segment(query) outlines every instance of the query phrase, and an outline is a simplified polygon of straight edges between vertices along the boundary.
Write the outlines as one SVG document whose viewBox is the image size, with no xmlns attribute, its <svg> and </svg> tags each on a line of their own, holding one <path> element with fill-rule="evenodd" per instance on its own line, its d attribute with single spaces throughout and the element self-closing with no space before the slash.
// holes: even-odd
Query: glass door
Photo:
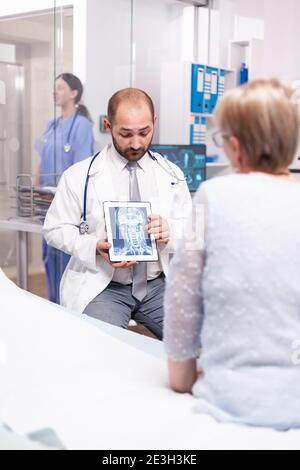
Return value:
<svg viewBox="0 0 300 470">
<path fill-rule="evenodd" d="M 15 204 L 12 198 L 17 174 L 22 173 L 24 149 L 23 134 L 24 91 L 24 71 L 21 65 L 14 64 L 0 63 L 0 162 L 0 217 L 6 217 L 15 214 Z"/>
<path fill-rule="evenodd" d="M 60 0 L 49 0 L 47 10 L 39 11 L 40 2 L 36 1 L 36 7 L 26 14 L 26 6 L 19 13 L 0 18 L 0 220 L 4 221 L 17 215 L 15 192 L 17 174 L 25 173 L 34 177 L 39 170 L 40 158 L 37 148 L 49 123 L 57 114 L 53 96 L 55 77 L 63 71 L 73 72 L 73 8 L 60 6 Z M 42 238 L 40 234 L 28 233 L 23 245 L 27 246 L 26 255 L 29 291 L 47 298 L 45 269 L 42 257 Z M 16 282 L 18 277 L 17 254 L 16 231 L 0 228 L 0 266 L 10 279 Z"/>
</svg>

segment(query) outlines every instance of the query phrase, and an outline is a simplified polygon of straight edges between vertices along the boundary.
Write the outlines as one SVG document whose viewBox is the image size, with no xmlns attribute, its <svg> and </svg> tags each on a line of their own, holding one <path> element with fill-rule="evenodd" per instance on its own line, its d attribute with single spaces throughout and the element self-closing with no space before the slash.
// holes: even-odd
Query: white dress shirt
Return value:
<svg viewBox="0 0 300 470">
<path fill-rule="evenodd" d="M 112 145 L 109 151 L 109 162 L 114 180 L 114 185 L 118 190 L 118 196 L 117 200 L 120 202 L 125 202 L 130 201 L 130 194 L 129 190 L 130 186 L 130 177 L 128 169 L 126 167 L 128 160 L 121 156 Z M 154 163 L 147 152 L 137 163 L 137 176 L 142 202 L 148 202 L 152 196 L 158 196 L 157 184 L 153 167 Z M 117 268 L 114 273 L 112 281 L 127 285 L 132 283 L 133 275 L 133 268 Z M 147 262 L 147 280 L 149 281 L 157 278 L 162 273 L 162 269 L 160 261 L 153 262 Z"/>
</svg>

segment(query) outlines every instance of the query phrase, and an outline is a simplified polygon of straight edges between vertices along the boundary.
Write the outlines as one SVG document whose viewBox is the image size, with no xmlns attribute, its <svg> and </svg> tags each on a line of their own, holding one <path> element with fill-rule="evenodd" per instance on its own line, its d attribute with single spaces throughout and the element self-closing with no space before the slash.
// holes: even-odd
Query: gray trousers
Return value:
<svg viewBox="0 0 300 470">
<path fill-rule="evenodd" d="M 147 294 L 141 303 L 132 296 L 132 285 L 125 285 L 111 281 L 107 288 L 92 300 L 85 309 L 83 313 L 96 319 L 127 329 L 130 318 L 145 326 L 160 339 L 162 339 L 163 333 L 163 321 L 164 315 L 163 306 L 165 286 L 165 278 L 162 274 L 159 278 L 147 282 Z"/>
</svg>

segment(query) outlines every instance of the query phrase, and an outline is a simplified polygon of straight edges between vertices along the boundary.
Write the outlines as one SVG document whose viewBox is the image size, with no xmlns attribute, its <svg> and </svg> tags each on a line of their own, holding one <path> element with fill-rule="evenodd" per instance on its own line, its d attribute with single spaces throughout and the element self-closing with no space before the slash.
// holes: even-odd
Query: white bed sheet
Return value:
<svg viewBox="0 0 300 470">
<path fill-rule="evenodd" d="M 104 331 L 87 322 L 81 317 L 71 315 L 63 309 L 22 291 L 9 281 L 0 270 L 0 423 L 5 423 L 18 434 L 24 435 L 44 429 L 52 429 L 66 449 L 272 449 L 300 449 L 300 430 L 281 433 L 268 429 L 261 429 L 217 423 L 210 417 L 193 413 L 194 400 L 191 396 L 174 394 L 167 386 L 167 371 L 165 358 L 157 354 L 157 343 L 150 339 L 144 338 L 147 348 L 139 351 L 136 346 L 124 343 L 124 335 L 128 337 L 128 343 L 134 343 L 132 333 L 122 332 L 122 340 L 112 337 L 110 332 Z M 154 355 L 149 354 L 151 343 L 156 351 Z"/>
</svg>

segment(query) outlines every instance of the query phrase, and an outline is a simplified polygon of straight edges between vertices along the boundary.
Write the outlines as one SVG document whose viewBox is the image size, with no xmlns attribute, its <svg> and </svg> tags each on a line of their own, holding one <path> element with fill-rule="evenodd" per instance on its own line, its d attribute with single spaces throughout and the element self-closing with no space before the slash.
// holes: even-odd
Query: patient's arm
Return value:
<svg viewBox="0 0 300 470">
<path fill-rule="evenodd" d="M 202 298 L 202 274 L 204 262 L 203 247 L 200 250 L 199 243 L 191 249 L 186 250 L 181 248 L 177 250 L 171 263 L 167 284 L 165 298 L 165 315 L 164 338 L 165 346 L 169 359 L 169 379 L 171 388 L 179 393 L 191 392 L 192 387 L 199 374 L 196 367 L 196 359 L 199 355 L 200 343 L 200 335 L 203 317 Z M 200 193 L 195 197 L 194 206 L 203 205 L 204 195 Z M 202 236 L 198 232 L 197 237 Z"/>
<path fill-rule="evenodd" d="M 194 384 L 199 374 L 197 371 L 196 363 L 196 359 L 189 359 L 181 361 L 169 359 L 168 363 L 169 373 L 169 379 L 170 387 L 175 391 L 179 393 L 191 393 Z"/>
</svg>

